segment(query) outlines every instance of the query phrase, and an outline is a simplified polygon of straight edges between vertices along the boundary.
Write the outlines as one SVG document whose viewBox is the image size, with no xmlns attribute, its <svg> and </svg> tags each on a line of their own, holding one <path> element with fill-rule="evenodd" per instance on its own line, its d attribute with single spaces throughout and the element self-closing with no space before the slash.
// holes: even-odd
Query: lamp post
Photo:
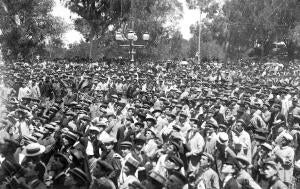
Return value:
<svg viewBox="0 0 300 189">
<path fill-rule="evenodd" d="M 145 45 L 135 44 L 134 42 L 138 40 L 138 37 L 135 31 L 131 30 L 127 32 L 127 36 L 126 38 L 126 34 L 124 34 L 120 32 L 116 32 L 115 39 L 118 41 L 127 41 L 130 43 L 125 45 L 119 45 L 122 47 L 129 47 L 129 53 L 131 58 L 131 62 L 133 62 L 135 61 L 135 57 L 134 56 L 136 53 L 136 48 L 141 48 L 145 47 Z M 144 33 L 142 36 L 142 40 L 146 42 L 149 41 L 150 37 L 149 33 Z"/>
<path fill-rule="evenodd" d="M 202 20 L 201 19 L 202 11 L 200 3 L 199 4 L 199 9 L 200 13 L 199 20 L 199 30 L 198 45 L 198 64 L 202 63 L 201 62 L 201 29 L 202 31 L 201 22 Z"/>
<path fill-rule="evenodd" d="M 115 39 L 118 41 L 126 41 L 130 43 L 125 45 L 119 45 L 122 47 L 129 47 L 129 53 L 131 58 L 131 62 L 134 62 L 135 60 L 134 56 L 136 53 L 136 48 L 142 48 L 146 46 L 144 45 L 140 45 L 133 43 L 138 40 L 138 37 L 135 31 L 134 30 L 134 15 L 135 9 L 134 4 L 135 6 L 134 0 L 131 0 L 131 19 L 130 17 L 131 23 L 131 28 L 127 33 L 123 33 L 120 31 L 116 32 Z M 146 42 L 149 41 L 150 37 L 149 33 L 147 32 L 142 35 L 142 40 Z"/>
</svg>

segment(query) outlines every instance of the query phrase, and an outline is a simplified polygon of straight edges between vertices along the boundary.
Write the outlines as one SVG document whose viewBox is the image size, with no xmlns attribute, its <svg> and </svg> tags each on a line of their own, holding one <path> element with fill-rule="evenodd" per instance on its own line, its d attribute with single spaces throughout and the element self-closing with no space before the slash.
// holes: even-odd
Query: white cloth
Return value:
<svg viewBox="0 0 300 189">
<path fill-rule="evenodd" d="M 22 87 L 19 89 L 18 100 L 22 100 L 22 98 L 26 97 L 30 97 L 31 93 L 31 90 L 27 87 L 22 88 L 24 87 Z"/>
<path fill-rule="evenodd" d="M 242 149 L 240 153 L 240 155 L 246 156 L 250 163 L 252 159 L 251 148 L 251 141 L 250 136 L 247 132 L 243 130 L 239 135 L 238 137 L 235 132 L 232 132 L 232 136 L 233 142 L 234 144 L 238 144 L 242 145 Z"/>
</svg>

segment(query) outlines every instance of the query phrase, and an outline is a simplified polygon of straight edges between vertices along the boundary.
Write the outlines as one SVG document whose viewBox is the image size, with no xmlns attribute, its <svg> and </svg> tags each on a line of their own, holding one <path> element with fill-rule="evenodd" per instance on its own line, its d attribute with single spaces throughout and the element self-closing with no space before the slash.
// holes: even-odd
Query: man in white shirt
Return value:
<svg viewBox="0 0 300 189">
<path fill-rule="evenodd" d="M 27 86 L 25 82 L 23 82 L 22 86 L 19 90 L 18 96 L 18 100 L 20 101 L 23 99 L 21 98 L 28 97 L 31 95 L 31 91 L 28 86 Z"/>
<path fill-rule="evenodd" d="M 251 148 L 251 141 L 249 133 L 248 133 L 244 130 L 245 122 L 242 120 L 240 119 L 236 121 L 235 127 L 233 132 L 232 130 L 232 134 L 233 144 L 236 145 L 236 148 L 240 148 L 239 152 L 237 153 L 244 156 L 247 157 L 247 158 L 250 163 L 252 159 Z"/>
<path fill-rule="evenodd" d="M 40 89 L 37 82 L 35 81 L 33 81 L 31 91 L 33 99 L 34 98 L 35 98 L 39 99 L 41 95 L 40 93 Z"/>
</svg>

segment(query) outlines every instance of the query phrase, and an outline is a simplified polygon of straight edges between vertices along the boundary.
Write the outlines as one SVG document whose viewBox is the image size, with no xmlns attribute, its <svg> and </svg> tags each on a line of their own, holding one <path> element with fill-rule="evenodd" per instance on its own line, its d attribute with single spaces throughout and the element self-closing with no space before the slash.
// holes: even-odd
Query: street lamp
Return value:
<svg viewBox="0 0 300 189">
<path fill-rule="evenodd" d="M 134 30 L 134 22 L 135 4 L 134 0 L 130 0 L 131 2 L 130 1 L 131 9 L 130 7 L 131 16 L 130 20 L 131 22 L 131 26 L 129 31 L 124 33 L 124 31 L 120 30 L 117 32 L 116 33 L 115 39 L 118 41 L 126 41 L 130 43 L 126 45 L 119 45 L 122 47 L 129 47 L 129 52 L 131 56 L 131 61 L 134 62 L 134 54 L 136 54 L 136 48 L 141 48 L 146 46 L 144 45 L 138 45 L 133 43 L 138 40 L 138 37 L 135 31 Z M 147 32 L 142 35 L 142 40 L 146 42 L 149 41 L 150 37 L 149 33 Z M 126 33 L 128 34 L 125 34 Z"/>
<path fill-rule="evenodd" d="M 130 43 L 126 45 L 119 45 L 122 47 L 129 47 L 129 53 L 131 56 L 131 62 L 134 62 L 135 60 L 134 56 L 136 53 L 136 48 L 141 48 L 145 47 L 145 45 L 141 45 L 135 44 L 133 43 L 138 40 L 138 37 L 135 31 L 131 30 L 130 29 L 127 33 L 127 35 L 122 33 L 123 32 L 117 31 L 115 35 L 115 39 L 118 41 L 127 41 Z M 142 35 L 142 40 L 146 42 L 149 41 L 150 37 L 150 34 L 147 32 Z M 125 37 L 126 36 L 128 37 Z"/>
<path fill-rule="evenodd" d="M 144 33 L 143 36 L 143 40 L 145 41 L 149 41 L 150 37 L 149 33 Z"/>
</svg>

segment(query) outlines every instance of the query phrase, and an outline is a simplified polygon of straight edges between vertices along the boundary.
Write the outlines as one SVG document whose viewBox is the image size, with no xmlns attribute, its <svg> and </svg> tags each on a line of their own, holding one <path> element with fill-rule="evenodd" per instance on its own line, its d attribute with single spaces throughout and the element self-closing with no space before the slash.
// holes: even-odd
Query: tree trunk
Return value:
<svg viewBox="0 0 300 189">
<path fill-rule="evenodd" d="M 92 59 L 92 55 L 93 41 L 93 37 L 90 41 L 89 55 L 89 59 Z"/>
<path fill-rule="evenodd" d="M 286 43 L 286 44 L 288 59 L 288 61 L 294 61 L 295 46 L 295 44 L 291 41 L 289 42 Z"/>
</svg>

